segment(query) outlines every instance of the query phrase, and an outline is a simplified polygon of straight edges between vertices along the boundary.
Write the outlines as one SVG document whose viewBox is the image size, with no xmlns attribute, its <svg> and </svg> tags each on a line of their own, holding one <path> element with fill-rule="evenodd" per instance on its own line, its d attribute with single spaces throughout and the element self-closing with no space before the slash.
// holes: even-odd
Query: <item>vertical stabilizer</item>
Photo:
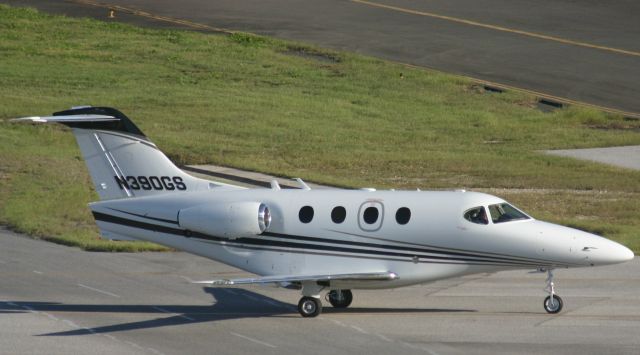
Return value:
<svg viewBox="0 0 640 355">
<path fill-rule="evenodd" d="M 104 107 L 80 107 L 65 111 L 57 112 L 47 117 L 28 117 L 17 120 L 44 123 L 55 122 L 64 124 L 71 127 L 88 168 L 96 190 L 102 200 L 106 200 L 187 191 L 205 190 L 217 185 L 209 181 L 193 177 L 175 166 L 142 132 L 130 119 L 116 109 Z"/>
</svg>

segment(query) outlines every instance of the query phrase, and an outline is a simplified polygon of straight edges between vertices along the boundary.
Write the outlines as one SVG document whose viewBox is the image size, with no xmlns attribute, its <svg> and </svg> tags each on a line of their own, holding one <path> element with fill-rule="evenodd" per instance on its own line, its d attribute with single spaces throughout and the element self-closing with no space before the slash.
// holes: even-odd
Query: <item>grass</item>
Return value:
<svg viewBox="0 0 640 355">
<path fill-rule="evenodd" d="M 492 192 L 511 201 L 538 218 L 599 232 L 640 252 L 640 172 L 542 154 L 539 150 L 596 147 L 640 144 L 639 122 L 577 106 L 545 114 L 535 108 L 535 98 L 523 93 L 489 94 L 466 79 L 428 70 L 420 70 L 346 52 L 338 52 L 280 40 L 240 33 L 228 36 L 179 31 L 147 29 L 120 24 L 47 15 L 34 10 L 0 5 L 0 118 L 47 114 L 76 105 L 87 104 L 116 107 L 126 114 L 178 164 L 213 163 L 347 187 L 410 188 L 432 189 L 463 188 Z M 101 241 L 85 203 L 97 199 L 72 135 L 59 126 L 39 127 L 1 122 L 0 127 L 0 222 L 21 232 L 93 250 L 145 250 L 159 248 L 147 243 L 118 243 Z"/>
</svg>

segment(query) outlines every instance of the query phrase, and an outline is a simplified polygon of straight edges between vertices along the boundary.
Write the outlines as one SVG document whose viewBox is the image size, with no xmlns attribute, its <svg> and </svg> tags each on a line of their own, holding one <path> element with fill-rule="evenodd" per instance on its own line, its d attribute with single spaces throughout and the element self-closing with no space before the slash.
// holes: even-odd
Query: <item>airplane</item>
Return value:
<svg viewBox="0 0 640 355">
<path fill-rule="evenodd" d="M 282 189 L 274 180 L 269 188 L 246 188 L 194 177 L 175 166 L 129 118 L 115 108 L 79 106 L 47 116 L 18 118 L 13 121 L 40 123 L 59 123 L 70 127 L 80 148 L 100 200 L 89 204 L 102 237 L 111 240 L 139 240 L 152 242 L 215 260 L 257 275 L 251 278 L 208 280 L 194 283 L 216 286 L 267 284 L 300 290 L 301 296 L 297 309 L 302 317 L 317 317 L 322 311 L 321 295 L 335 308 L 347 308 L 353 301 L 353 289 L 386 289 L 425 283 L 465 275 L 515 269 L 527 269 L 547 273 L 544 308 L 549 313 L 559 313 L 563 307 L 563 300 L 555 292 L 553 271 L 557 269 L 606 265 L 626 262 L 634 258 L 634 253 L 623 245 L 587 232 L 537 220 L 501 198 L 484 193 L 465 191 L 377 191 L 373 189 L 312 189 L 299 178 L 299 189 Z"/>
</svg>

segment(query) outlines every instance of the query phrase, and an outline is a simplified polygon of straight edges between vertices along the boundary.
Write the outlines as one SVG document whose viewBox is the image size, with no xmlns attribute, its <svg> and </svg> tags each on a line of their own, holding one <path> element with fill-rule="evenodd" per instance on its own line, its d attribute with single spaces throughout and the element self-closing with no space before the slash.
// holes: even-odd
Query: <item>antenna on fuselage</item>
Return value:
<svg viewBox="0 0 640 355">
<path fill-rule="evenodd" d="M 303 190 L 311 190 L 311 188 L 300 178 L 294 178 L 294 180 L 298 182 Z"/>
<path fill-rule="evenodd" d="M 271 185 L 271 189 L 276 190 L 281 190 L 281 188 L 277 180 L 273 179 L 275 180 L 271 180 L 270 185 Z"/>
</svg>

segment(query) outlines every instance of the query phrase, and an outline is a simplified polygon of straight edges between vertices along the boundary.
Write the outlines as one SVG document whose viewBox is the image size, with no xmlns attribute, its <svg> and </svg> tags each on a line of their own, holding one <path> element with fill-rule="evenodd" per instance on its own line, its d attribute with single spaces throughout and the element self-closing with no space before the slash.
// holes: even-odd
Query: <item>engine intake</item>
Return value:
<svg viewBox="0 0 640 355">
<path fill-rule="evenodd" d="M 257 202 L 240 202 L 236 203 L 222 203 L 210 204 L 192 207 L 180 210 L 178 216 L 178 222 L 181 227 L 187 230 L 220 237 L 231 239 L 254 236 L 259 235 L 269 228 L 271 221 L 271 213 L 267 205 Z"/>
</svg>

